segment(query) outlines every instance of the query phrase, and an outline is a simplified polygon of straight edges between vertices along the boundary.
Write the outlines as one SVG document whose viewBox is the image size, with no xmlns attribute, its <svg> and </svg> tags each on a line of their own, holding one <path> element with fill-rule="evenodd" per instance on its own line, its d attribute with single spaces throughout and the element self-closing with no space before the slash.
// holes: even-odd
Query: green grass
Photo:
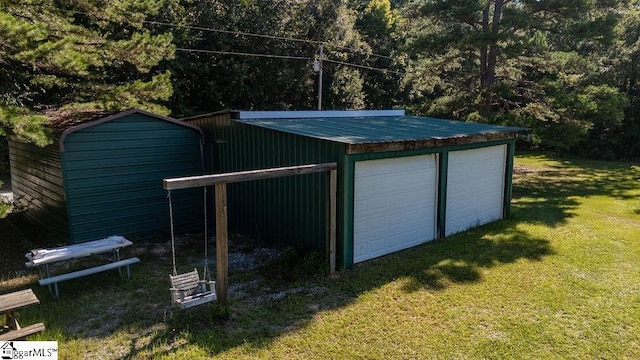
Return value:
<svg viewBox="0 0 640 360">
<path fill-rule="evenodd" d="M 228 307 L 206 306 L 190 311 L 176 311 L 169 308 L 168 279 L 171 258 L 148 254 L 142 257 L 142 262 L 133 266 L 134 279 L 123 283 L 111 274 L 102 274 L 61 284 L 61 300 L 55 301 L 39 286 L 33 286 L 42 303 L 21 313 L 24 324 L 43 321 L 48 330 L 32 340 L 59 340 L 61 359 L 98 358 L 172 359 L 241 358 L 336 359 L 369 358 L 474 359 L 640 359 L 640 168 L 633 164 L 560 159 L 530 152 L 517 156 L 511 219 L 497 222 L 461 234 L 364 263 L 339 273 L 338 277 L 279 282 L 249 272 L 231 273 L 232 290 Z"/>
</svg>

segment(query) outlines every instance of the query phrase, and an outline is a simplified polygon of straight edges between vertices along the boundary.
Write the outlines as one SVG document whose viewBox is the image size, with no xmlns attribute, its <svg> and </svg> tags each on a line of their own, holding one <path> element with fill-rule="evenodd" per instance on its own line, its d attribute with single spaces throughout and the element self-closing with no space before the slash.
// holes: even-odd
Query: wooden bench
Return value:
<svg viewBox="0 0 640 360">
<path fill-rule="evenodd" d="M 7 323 L 6 326 L 0 326 L 0 340 L 4 341 L 21 340 L 30 335 L 44 331 L 46 327 L 41 323 L 34 324 L 26 327 L 21 327 L 17 320 L 15 312 L 28 306 L 39 304 L 40 302 L 31 289 L 26 289 L 6 294 L 0 295 L 0 314 L 5 314 Z"/>
<path fill-rule="evenodd" d="M 59 297 L 59 293 L 57 283 L 85 276 L 116 269 L 120 269 L 125 266 L 127 270 L 127 277 L 130 278 L 130 265 L 140 262 L 140 258 L 133 257 L 98 266 L 85 269 L 50 277 L 44 278 L 39 280 L 40 286 L 50 285 L 54 285 L 54 295 L 57 299 Z"/>
<path fill-rule="evenodd" d="M 42 323 L 38 323 L 31 325 L 15 330 L 11 330 L 5 333 L 0 333 L 0 341 L 24 340 L 27 336 L 35 334 L 41 332 L 45 330 L 45 325 Z"/>
<path fill-rule="evenodd" d="M 182 308 L 187 308 L 216 300 L 215 285 L 215 281 L 209 281 L 201 280 L 196 268 L 192 271 L 187 273 L 175 275 L 170 275 L 172 299 L 173 304 Z M 208 284 L 209 289 L 206 288 Z"/>
</svg>

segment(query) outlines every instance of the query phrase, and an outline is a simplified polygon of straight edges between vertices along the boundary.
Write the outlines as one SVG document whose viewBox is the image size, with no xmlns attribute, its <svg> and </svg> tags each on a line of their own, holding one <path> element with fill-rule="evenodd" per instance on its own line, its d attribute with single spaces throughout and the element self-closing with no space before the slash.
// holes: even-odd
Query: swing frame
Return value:
<svg viewBox="0 0 640 360">
<path fill-rule="evenodd" d="M 171 237 L 173 268 L 173 275 L 170 274 L 172 306 L 184 309 L 196 306 L 213 301 L 217 300 L 215 285 L 215 281 L 210 279 L 208 268 L 208 245 L 207 202 L 206 200 L 207 196 L 206 185 L 203 192 L 204 196 L 204 272 L 202 280 L 196 268 L 191 272 L 180 274 L 177 273 L 173 213 L 171 194 L 171 190 L 168 190 L 169 211 L 171 230 Z"/>
<path fill-rule="evenodd" d="M 227 184 L 247 181 L 258 180 L 323 172 L 328 172 L 328 195 L 327 204 L 328 210 L 327 233 L 327 247 L 330 266 L 330 275 L 334 274 L 336 270 L 336 246 L 337 224 L 337 162 L 304 165 L 227 173 L 166 179 L 163 180 L 163 189 L 170 190 L 211 186 L 215 186 L 215 212 L 216 234 L 216 293 L 220 304 L 226 304 L 228 292 L 228 247 L 227 224 Z"/>
</svg>

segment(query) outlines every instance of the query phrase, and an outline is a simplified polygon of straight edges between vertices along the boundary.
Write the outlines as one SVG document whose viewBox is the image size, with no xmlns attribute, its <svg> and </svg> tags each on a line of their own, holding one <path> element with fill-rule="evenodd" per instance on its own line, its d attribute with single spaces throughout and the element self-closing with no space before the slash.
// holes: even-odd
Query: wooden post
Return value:
<svg viewBox="0 0 640 360">
<path fill-rule="evenodd" d="M 329 171 L 329 243 L 330 274 L 333 275 L 336 270 L 336 239 L 337 197 L 337 171 L 338 170 L 334 169 Z"/>
<path fill-rule="evenodd" d="M 227 187 L 226 183 L 217 183 L 215 186 L 215 203 L 216 225 L 216 284 L 216 295 L 218 300 L 221 304 L 225 304 L 227 300 L 228 286 L 228 243 L 227 220 Z"/>
</svg>

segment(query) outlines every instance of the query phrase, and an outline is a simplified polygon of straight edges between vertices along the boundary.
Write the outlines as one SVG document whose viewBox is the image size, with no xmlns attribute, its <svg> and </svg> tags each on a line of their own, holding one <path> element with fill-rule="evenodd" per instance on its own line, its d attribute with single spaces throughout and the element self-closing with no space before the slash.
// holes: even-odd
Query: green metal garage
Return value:
<svg viewBox="0 0 640 360">
<path fill-rule="evenodd" d="M 402 110 L 378 111 L 310 111 L 260 112 L 226 111 L 182 119 L 201 128 L 205 132 L 207 173 L 219 173 L 317 163 L 336 162 L 338 166 L 338 254 L 344 267 L 443 237 L 508 216 L 511 193 L 511 178 L 516 134 L 523 129 L 406 115 Z M 326 174 L 310 174 L 296 177 L 230 184 L 228 205 L 230 228 L 269 240 L 320 251 L 326 250 Z"/>
</svg>

